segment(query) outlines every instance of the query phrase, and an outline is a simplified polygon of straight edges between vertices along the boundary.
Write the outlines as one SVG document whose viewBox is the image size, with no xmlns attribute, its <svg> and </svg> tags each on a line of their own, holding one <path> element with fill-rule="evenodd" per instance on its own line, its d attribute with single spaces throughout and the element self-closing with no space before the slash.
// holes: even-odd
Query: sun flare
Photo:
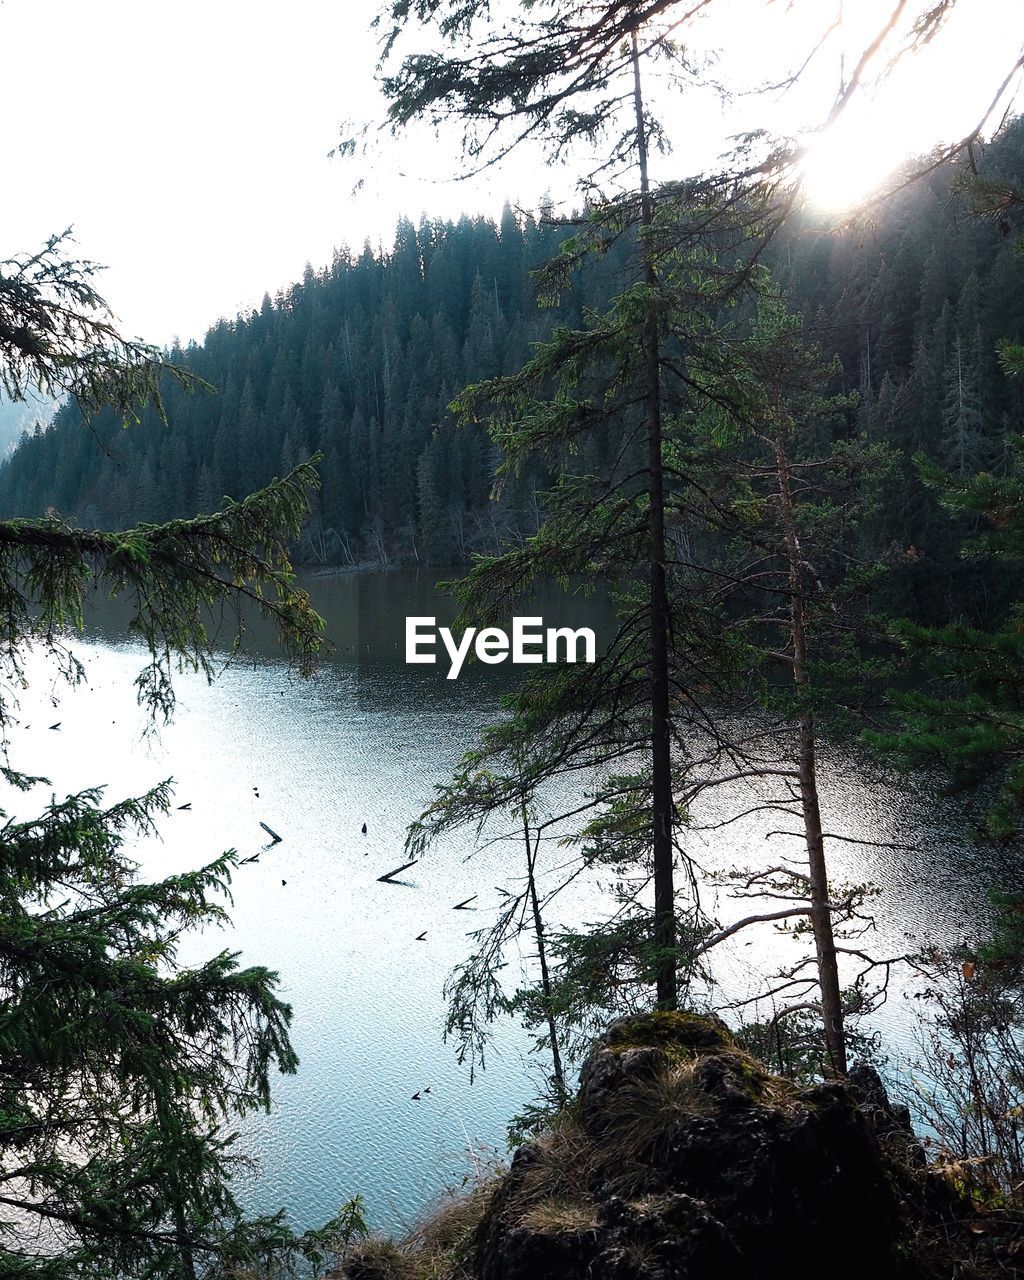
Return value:
<svg viewBox="0 0 1024 1280">
<path fill-rule="evenodd" d="M 850 209 L 864 202 L 892 177 L 909 150 L 893 147 L 891 139 L 880 140 L 872 129 L 844 127 L 828 131 L 810 145 L 799 167 L 805 195 L 812 206 L 826 212 Z"/>
<path fill-rule="evenodd" d="M 953 143 L 981 124 L 984 138 L 998 126 L 999 116 L 987 117 L 991 101 L 992 66 L 999 63 L 996 33 L 1009 25 L 1010 8 L 1006 0 L 978 0 L 970 21 L 965 10 L 953 15 L 939 36 L 914 56 L 886 70 L 884 56 L 880 67 L 867 70 L 861 91 L 853 97 L 827 130 L 812 136 L 800 168 L 808 203 L 821 210 L 835 211 L 853 208 L 890 183 L 903 167 L 942 144 Z M 837 39 L 842 55 L 839 72 L 842 83 L 864 48 L 868 33 L 877 28 L 878 14 L 870 17 L 867 6 L 853 14 L 847 13 Z M 982 8 L 988 21 L 978 21 Z"/>
</svg>

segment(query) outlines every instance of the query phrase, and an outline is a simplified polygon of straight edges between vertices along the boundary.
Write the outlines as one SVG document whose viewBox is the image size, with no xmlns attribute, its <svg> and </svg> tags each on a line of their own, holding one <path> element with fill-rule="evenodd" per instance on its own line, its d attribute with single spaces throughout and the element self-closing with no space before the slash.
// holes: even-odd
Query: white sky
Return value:
<svg viewBox="0 0 1024 1280">
<path fill-rule="evenodd" d="M 462 210 L 496 215 L 505 197 L 528 207 L 565 180 L 528 154 L 472 183 L 446 181 L 459 173 L 458 145 L 424 137 L 383 148 L 370 173 L 363 162 L 327 159 L 344 119 L 373 117 L 381 109 L 372 78 L 377 46 L 369 27 L 378 0 L 176 0 L 171 6 L 138 0 L 0 0 L 0 108 L 4 197 L 0 207 L 0 256 L 34 248 L 47 234 L 73 223 L 80 253 L 109 266 L 101 287 L 128 329 L 156 342 L 201 336 L 207 327 L 299 277 L 306 261 L 322 266 L 341 243 L 389 245 L 397 214 L 457 215 Z M 948 34 L 912 65 L 906 64 L 872 100 L 865 100 L 820 151 L 810 171 L 815 197 L 832 204 L 858 194 L 902 157 L 964 130 L 981 112 L 1024 41 L 1024 0 L 961 0 Z M 709 161 L 728 132 L 764 124 L 784 128 L 821 121 L 836 90 L 839 46 L 835 41 L 799 93 L 782 100 L 747 97 L 726 119 L 712 96 L 694 92 L 664 101 L 676 149 L 666 169 L 682 175 Z M 798 0 L 789 14 L 778 0 L 765 11 L 764 0 L 727 0 L 728 25 L 708 24 L 708 41 L 729 46 L 720 71 L 746 80 L 776 74 L 835 0 Z M 867 26 L 887 0 L 846 0 L 846 10 Z M 367 191 L 354 200 L 350 193 L 357 177 L 369 178 Z"/>
</svg>

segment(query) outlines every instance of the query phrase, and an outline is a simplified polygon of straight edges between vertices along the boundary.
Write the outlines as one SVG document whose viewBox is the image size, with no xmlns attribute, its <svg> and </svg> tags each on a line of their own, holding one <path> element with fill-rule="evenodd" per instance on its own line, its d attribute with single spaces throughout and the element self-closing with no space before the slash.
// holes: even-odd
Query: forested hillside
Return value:
<svg viewBox="0 0 1024 1280">
<path fill-rule="evenodd" d="M 548 323 L 532 302 L 529 271 L 556 250 L 559 233 L 506 213 L 500 224 L 465 218 L 456 225 L 401 222 L 388 256 L 340 254 L 329 268 L 306 277 L 249 315 L 216 324 L 202 344 L 173 354 L 217 389 L 215 396 L 168 393 L 169 430 L 153 412 L 127 433 L 113 414 L 100 416 L 84 431 L 77 409 L 67 409 L 48 430 L 26 439 L 3 477 L 3 510 L 27 514 L 53 506 L 84 524 L 114 527 L 210 510 L 226 495 L 239 498 L 318 450 L 322 455 L 323 498 L 304 550 L 310 558 L 343 561 L 363 555 L 429 558 L 450 563 L 466 551 L 517 513 L 489 513 L 487 533 L 481 530 L 493 464 L 485 433 L 455 435 L 446 424 L 445 404 L 467 381 L 515 366 Z"/>
<path fill-rule="evenodd" d="M 169 393 L 170 427 L 148 413 L 139 426 L 124 432 L 113 415 L 98 417 L 87 431 L 71 408 L 24 441 L 0 474 L 0 512 L 32 516 L 51 506 L 80 524 L 116 527 L 214 509 L 225 495 L 241 497 L 315 452 L 321 452 L 322 495 L 299 555 L 310 562 L 400 560 L 450 564 L 536 529 L 535 476 L 528 476 L 497 505 L 488 499 L 496 455 L 484 429 L 456 428 L 445 406 L 465 383 L 519 367 L 531 346 L 558 322 L 575 322 L 588 304 L 602 304 L 617 290 L 617 252 L 586 271 L 556 307 L 538 307 L 530 272 L 556 250 L 566 231 L 506 210 L 498 226 L 484 219 L 400 224 L 390 253 L 339 254 L 332 265 L 264 302 L 259 311 L 216 324 L 202 344 L 174 354 L 217 388 L 216 395 Z M 1020 429 L 1024 387 L 1004 376 L 997 360 L 997 341 L 1024 337 L 1024 277 L 1006 224 L 975 216 L 952 190 L 953 172 L 940 170 L 891 199 L 865 223 L 830 232 L 808 220 L 792 226 L 772 248 L 772 267 L 825 350 L 841 357 L 840 389 L 860 392 L 844 428 L 895 444 L 905 455 L 904 476 L 883 519 L 925 613 L 948 578 L 959 534 L 916 478 L 911 456 L 923 451 L 959 474 L 1001 465 L 1009 432 Z M 986 167 L 1015 181 L 1024 173 L 1024 125 L 1019 120 L 987 154 Z"/>
</svg>

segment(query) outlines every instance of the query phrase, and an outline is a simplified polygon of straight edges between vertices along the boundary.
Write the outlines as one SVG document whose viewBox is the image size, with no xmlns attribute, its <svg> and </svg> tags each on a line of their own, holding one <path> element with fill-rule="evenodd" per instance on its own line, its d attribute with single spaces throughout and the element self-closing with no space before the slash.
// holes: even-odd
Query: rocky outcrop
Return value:
<svg viewBox="0 0 1024 1280">
<path fill-rule="evenodd" d="M 917 1274 L 901 1245 L 900 1192 L 880 1139 L 899 1132 L 905 1145 L 913 1143 L 908 1123 L 890 1107 L 876 1076 L 862 1095 L 854 1084 L 829 1083 L 801 1089 L 771 1075 L 740 1050 L 723 1024 L 685 1014 L 662 1013 L 617 1021 L 594 1047 L 584 1067 L 576 1106 L 553 1132 L 519 1150 L 477 1233 L 473 1274 L 483 1280 L 706 1280 L 736 1276 L 749 1280 L 793 1280 L 798 1277 L 909 1277 Z"/>
</svg>

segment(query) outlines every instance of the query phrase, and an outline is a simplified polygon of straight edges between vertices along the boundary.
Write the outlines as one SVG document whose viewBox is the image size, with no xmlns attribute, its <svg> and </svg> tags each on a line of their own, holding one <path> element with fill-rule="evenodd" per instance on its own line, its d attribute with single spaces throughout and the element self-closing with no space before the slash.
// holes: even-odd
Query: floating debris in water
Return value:
<svg viewBox="0 0 1024 1280">
<path fill-rule="evenodd" d="M 393 878 L 403 871 L 415 865 L 417 860 L 414 859 L 384 874 L 377 878 L 379 882 L 388 883 L 394 882 Z"/>
</svg>

